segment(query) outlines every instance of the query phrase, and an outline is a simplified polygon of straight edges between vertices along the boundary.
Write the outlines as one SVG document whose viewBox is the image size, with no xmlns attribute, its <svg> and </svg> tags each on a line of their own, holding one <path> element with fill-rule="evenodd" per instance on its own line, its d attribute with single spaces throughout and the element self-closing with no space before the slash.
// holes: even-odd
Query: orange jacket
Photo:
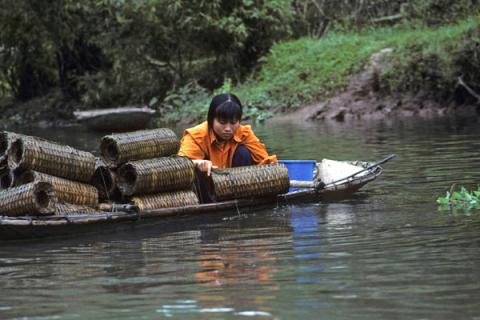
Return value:
<svg viewBox="0 0 480 320">
<path fill-rule="evenodd" d="M 181 144 L 178 156 L 186 156 L 193 160 L 202 160 L 207 159 L 220 168 L 228 168 L 232 166 L 232 162 L 233 156 L 239 144 L 245 145 L 251 153 L 254 164 L 262 164 L 277 163 L 277 158 L 275 155 L 269 156 L 264 144 L 261 143 L 252 130 L 250 125 L 240 125 L 232 139 L 228 141 L 224 146 L 218 142 L 216 136 L 213 131 L 208 129 L 208 124 L 206 121 L 192 128 L 186 129 L 181 140 Z"/>
</svg>

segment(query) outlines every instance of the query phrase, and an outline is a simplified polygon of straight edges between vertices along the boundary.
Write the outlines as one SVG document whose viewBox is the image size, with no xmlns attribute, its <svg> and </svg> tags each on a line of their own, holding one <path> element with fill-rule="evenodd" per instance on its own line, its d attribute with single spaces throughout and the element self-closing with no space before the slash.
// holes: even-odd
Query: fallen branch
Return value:
<svg viewBox="0 0 480 320">
<path fill-rule="evenodd" d="M 464 87 L 471 95 L 477 99 L 477 103 L 479 103 L 480 105 L 480 95 L 477 93 L 463 81 L 462 77 L 458 77 L 458 85 L 460 85 Z"/>
<path fill-rule="evenodd" d="M 398 14 L 388 16 L 380 17 L 372 20 L 373 23 L 392 23 L 397 22 L 397 21 L 402 19 L 403 18 L 403 14 L 400 13 Z"/>
</svg>

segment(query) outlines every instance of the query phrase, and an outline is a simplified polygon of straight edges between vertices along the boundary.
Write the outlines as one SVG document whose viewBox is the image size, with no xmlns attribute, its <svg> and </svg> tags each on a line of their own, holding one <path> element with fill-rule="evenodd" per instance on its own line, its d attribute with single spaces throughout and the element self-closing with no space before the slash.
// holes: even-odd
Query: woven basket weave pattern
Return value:
<svg viewBox="0 0 480 320">
<path fill-rule="evenodd" d="M 288 191 L 290 183 L 287 168 L 282 164 L 271 164 L 267 165 L 260 165 L 239 167 L 219 170 L 212 173 L 212 179 L 214 190 L 214 195 L 217 201 L 244 198 L 268 196 L 284 193 Z"/>
<path fill-rule="evenodd" d="M 55 215 L 67 215 L 88 214 L 93 214 L 98 213 L 98 210 L 87 206 L 77 205 L 69 203 L 61 202 L 60 202 L 56 204 L 56 210 Z"/>
<path fill-rule="evenodd" d="M 46 215 L 54 213 L 57 200 L 53 188 L 50 184 L 41 182 L 36 182 L 5 190 L 0 191 L 0 214 L 11 216 L 26 215 Z M 40 197 L 42 200 L 38 201 Z"/>
<path fill-rule="evenodd" d="M 147 130 L 128 133 L 105 136 L 102 140 L 101 145 L 102 158 L 110 165 L 118 166 L 128 161 L 155 158 L 172 155 L 177 153 L 179 148 L 179 139 L 171 129 L 165 128 L 158 128 L 160 129 Z M 116 157 L 108 154 L 108 149 L 113 146 L 117 151 Z"/>
<path fill-rule="evenodd" d="M 40 181 L 50 183 L 53 187 L 59 201 L 63 201 L 69 203 L 79 205 L 83 205 L 95 208 L 98 207 L 98 192 L 96 188 L 90 185 L 42 173 L 33 171 L 23 173 L 20 177 L 20 184 L 25 177 L 33 179 L 33 181 L 27 181 L 30 182 L 38 182 Z"/>
<path fill-rule="evenodd" d="M 19 167 L 25 169 L 33 170 L 73 180 L 85 182 L 89 182 L 95 170 L 95 158 L 91 153 L 74 149 L 68 146 L 59 145 L 52 142 L 19 138 L 14 143 L 21 140 L 23 147 L 21 160 L 16 162 L 13 148 L 10 149 L 9 158 L 8 157 L 9 164 L 12 168 Z"/>
<path fill-rule="evenodd" d="M 181 190 L 183 191 L 169 192 L 165 193 L 148 195 L 133 197 L 132 200 L 138 207 L 140 210 L 155 209 L 177 207 L 192 205 L 198 205 L 199 201 L 195 193 L 191 190 Z"/>
<path fill-rule="evenodd" d="M 151 159 L 129 162 L 118 169 L 118 186 L 122 193 L 128 196 L 136 194 L 149 193 L 154 193 L 166 191 L 186 189 L 192 185 L 194 178 L 194 164 L 190 159 L 183 157 L 166 157 L 162 158 Z M 135 183 L 129 182 L 128 176 L 133 173 L 136 176 Z"/>
</svg>

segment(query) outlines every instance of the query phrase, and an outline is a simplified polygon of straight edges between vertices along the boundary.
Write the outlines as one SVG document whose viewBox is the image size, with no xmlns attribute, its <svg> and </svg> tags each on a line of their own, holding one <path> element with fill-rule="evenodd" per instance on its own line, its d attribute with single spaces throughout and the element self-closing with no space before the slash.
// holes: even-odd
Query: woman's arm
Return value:
<svg viewBox="0 0 480 320">
<path fill-rule="evenodd" d="M 179 157 L 180 156 L 184 156 L 189 158 L 192 160 L 201 160 L 205 159 L 205 154 L 198 144 L 195 141 L 189 134 L 185 134 L 182 138 L 180 142 L 180 148 L 178 152 Z"/>
<path fill-rule="evenodd" d="M 252 130 L 248 127 L 249 131 L 243 143 L 248 148 L 252 155 L 252 159 L 254 163 L 259 164 L 264 164 L 277 163 L 278 161 L 276 155 L 269 155 L 264 144 L 260 142 L 260 141 L 256 136 Z"/>
<path fill-rule="evenodd" d="M 214 166 L 210 160 L 205 160 L 205 154 L 192 137 L 187 133 L 181 140 L 180 149 L 178 153 L 179 156 L 185 156 L 191 159 L 194 164 L 196 168 L 203 172 L 206 172 L 208 176 L 210 176 L 212 168 L 217 168 L 217 166 Z"/>
</svg>

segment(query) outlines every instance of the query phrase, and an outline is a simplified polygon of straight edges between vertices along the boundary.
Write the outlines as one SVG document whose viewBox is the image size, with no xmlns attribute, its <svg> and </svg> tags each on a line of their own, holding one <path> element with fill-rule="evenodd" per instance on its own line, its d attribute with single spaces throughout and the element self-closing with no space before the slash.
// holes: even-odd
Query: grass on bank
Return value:
<svg viewBox="0 0 480 320">
<path fill-rule="evenodd" d="M 353 75 L 361 71 L 371 55 L 384 48 L 393 48 L 391 68 L 381 75 L 382 90 L 386 92 L 413 92 L 421 90 L 447 94 L 452 90 L 458 76 L 466 73 L 472 79 L 480 73 L 479 25 L 480 16 L 475 16 L 454 24 L 435 28 L 419 27 L 397 27 L 366 30 L 360 33 L 332 33 L 321 39 L 303 38 L 276 44 L 262 61 L 260 70 L 244 83 L 234 87 L 228 82 L 217 92 L 230 90 L 238 95 L 245 105 L 245 116 L 261 121 L 275 113 L 291 111 L 304 105 L 324 99 L 345 88 Z M 194 84 L 190 85 L 169 95 L 163 105 L 165 109 L 163 120 L 176 120 L 187 117 L 193 121 L 204 119 L 211 96 Z M 473 52 L 479 54 L 471 56 Z"/>
</svg>

